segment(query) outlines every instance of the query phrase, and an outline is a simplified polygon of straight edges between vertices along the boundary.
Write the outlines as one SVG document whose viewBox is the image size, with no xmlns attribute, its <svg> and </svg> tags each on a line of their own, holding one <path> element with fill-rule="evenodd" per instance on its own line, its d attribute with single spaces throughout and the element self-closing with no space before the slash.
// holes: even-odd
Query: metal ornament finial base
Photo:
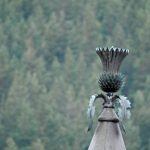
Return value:
<svg viewBox="0 0 150 150">
<path fill-rule="evenodd" d="M 99 122 L 96 129 L 93 137 L 89 147 L 88 150 L 126 150 L 126 149 L 122 135 L 120 128 L 119 123 L 117 116 L 114 111 L 113 108 L 104 108 L 102 113 L 100 117 L 99 118 Z"/>
</svg>

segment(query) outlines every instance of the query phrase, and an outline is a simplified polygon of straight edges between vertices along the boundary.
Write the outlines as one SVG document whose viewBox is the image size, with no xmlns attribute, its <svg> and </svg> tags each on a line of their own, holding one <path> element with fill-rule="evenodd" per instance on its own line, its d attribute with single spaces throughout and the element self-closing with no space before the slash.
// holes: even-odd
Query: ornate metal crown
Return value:
<svg viewBox="0 0 150 150">
<path fill-rule="evenodd" d="M 103 68 L 104 72 L 118 73 L 121 63 L 125 57 L 127 54 L 128 56 L 129 50 L 127 49 L 117 48 L 113 47 L 109 48 L 108 47 L 106 48 L 96 48 L 96 51 L 100 58 L 103 65 Z"/>
<path fill-rule="evenodd" d="M 103 91 L 107 93 L 111 93 L 116 92 L 124 85 L 124 76 L 120 73 L 118 73 L 120 66 L 122 62 L 126 55 L 128 55 L 129 51 L 128 49 L 116 48 L 112 47 L 110 48 L 106 47 L 108 48 L 96 48 L 96 51 L 100 58 L 103 66 L 103 71 L 105 72 L 101 74 L 100 77 L 99 81 L 99 85 L 102 90 Z"/>
</svg>

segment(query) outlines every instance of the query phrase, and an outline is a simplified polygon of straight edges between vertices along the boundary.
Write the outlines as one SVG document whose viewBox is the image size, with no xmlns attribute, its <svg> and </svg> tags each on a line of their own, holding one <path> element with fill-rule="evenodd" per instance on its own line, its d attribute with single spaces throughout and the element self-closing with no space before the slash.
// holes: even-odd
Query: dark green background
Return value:
<svg viewBox="0 0 150 150">
<path fill-rule="evenodd" d="M 130 49 L 130 54 L 124 61 L 121 67 L 121 72 L 127 76 L 126 85 L 121 92 L 123 95 L 128 96 L 132 103 L 132 117 L 126 124 L 127 134 L 124 136 L 128 150 L 150 150 L 150 144 L 150 74 L 150 0 L 0 0 L 0 150 L 86 150 L 93 134 L 94 130 L 89 133 L 85 132 L 87 125 L 86 109 L 87 109 L 89 97 L 93 94 L 100 92 L 97 82 L 102 69 L 101 63 L 95 52 L 95 47 L 112 46 Z M 98 116 L 96 116 L 94 125 L 96 125 Z M 98 104 L 97 109 L 97 114 L 100 110 Z"/>
</svg>

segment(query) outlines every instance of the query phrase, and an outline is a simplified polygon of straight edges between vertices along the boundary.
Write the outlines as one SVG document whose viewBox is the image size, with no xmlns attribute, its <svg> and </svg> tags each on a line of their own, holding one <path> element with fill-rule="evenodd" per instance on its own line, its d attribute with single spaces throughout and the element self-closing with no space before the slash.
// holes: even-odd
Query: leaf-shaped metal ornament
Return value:
<svg viewBox="0 0 150 150">
<path fill-rule="evenodd" d="M 86 131 L 90 131 L 92 127 L 93 123 L 93 120 L 95 112 L 95 108 L 94 103 L 96 99 L 97 95 L 96 93 L 94 96 L 93 94 L 90 98 L 89 104 L 87 112 L 87 116 L 89 120 L 88 130 Z"/>
<path fill-rule="evenodd" d="M 121 122 L 125 121 L 130 118 L 131 114 L 130 111 L 131 107 L 131 103 L 127 98 L 127 97 L 121 95 L 119 96 L 120 98 L 118 100 L 118 106 L 116 106 L 117 108 L 116 109 L 117 111 L 116 112 L 120 120 L 121 121 L 123 121 Z"/>
</svg>

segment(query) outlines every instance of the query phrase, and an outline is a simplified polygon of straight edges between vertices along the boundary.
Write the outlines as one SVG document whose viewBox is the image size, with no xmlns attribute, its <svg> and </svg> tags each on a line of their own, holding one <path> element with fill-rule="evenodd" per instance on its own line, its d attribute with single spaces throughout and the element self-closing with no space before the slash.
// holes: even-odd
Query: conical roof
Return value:
<svg viewBox="0 0 150 150">
<path fill-rule="evenodd" d="M 109 108 L 104 108 L 98 120 L 99 120 L 98 124 L 91 142 L 88 150 L 126 150 L 122 135 L 119 125 L 119 121 L 117 116 L 115 112 L 114 111 L 113 107 Z"/>
</svg>

